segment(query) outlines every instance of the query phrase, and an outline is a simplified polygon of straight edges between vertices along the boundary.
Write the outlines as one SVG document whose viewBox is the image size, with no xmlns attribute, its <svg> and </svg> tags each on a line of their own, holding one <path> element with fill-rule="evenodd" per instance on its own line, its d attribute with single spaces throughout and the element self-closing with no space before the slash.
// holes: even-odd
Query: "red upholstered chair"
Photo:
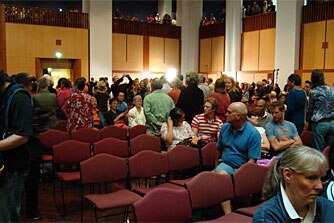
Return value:
<svg viewBox="0 0 334 223">
<path fill-rule="evenodd" d="M 157 152 L 161 152 L 161 145 L 160 138 L 157 137 L 144 134 L 137 136 L 137 137 L 130 140 L 130 154 L 133 155 L 141 151 L 145 150 L 149 150 Z"/>
<path fill-rule="evenodd" d="M 328 161 L 329 161 L 329 156 L 330 146 L 327 146 L 323 151 L 322 153 L 324 154 Z"/>
<path fill-rule="evenodd" d="M 70 135 L 72 136 L 71 139 L 74 140 L 81 142 L 83 142 L 91 144 L 91 145 L 101 140 L 101 133 L 98 129 L 92 128 L 83 128 L 71 133 L 73 134 Z"/>
<path fill-rule="evenodd" d="M 137 125 L 133 127 L 128 129 L 129 133 L 129 139 L 132 139 L 140 135 L 145 134 L 146 134 L 146 127 L 143 125 Z"/>
<path fill-rule="evenodd" d="M 81 185 L 92 185 L 96 184 L 103 185 L 109 184 L 121 180 L 127 180 L 127 167 L 125 159 L 114 156 L 107 154 L 99 154 L 91 158 L 80 163 Z M 96 223 L 99 217 L 97 211 L 105 212 L 111 209 L 119 208 L 123 207 L 127 207 L 142 198 L 140 196 L 130 191 L 123 188 L 119 190 L 111 192 L 106 191 L 103 194 L 99 193 L 99 194 L 92 193 L 84 195 L 83 192 L 83 187 L 81 190 L 82 197 L 81 204 L 81 220 L 83 220 L 83 195 L 93 205 L 95 216 Z M 127 212 L 124 218 L 126 219 Z M 105 215 L 104 217 L 109 215 Z"/>
<path fill-rule="evenodd" d="M 123 140 L 126 140 L 127 138 L 127 129 L 111 125 L 113 126 L 108 126 L 102 129 L 101 130 L 101 135 L 102 139 L 107 138 L 115 138 Z"/>
<path fill-rule="evenodd" d="M 165 188 L 156 188 L 145 195 L 141 200 L 137 201 L 134 205 L 136 220 L 136 222 L 190 222 L 192 218 L 192 213 L 189 196 L 187 190 L 176 190 Z"/>
<path fill-rule="evenodd" d="M 138 153 L 128 159 L 129 171 L 130 178 L 132 182 L 137 179 L 139 183 L 139 186 L 132 189 L 135 192 L 141 195 L 144 195 L 153 189 L 149 187 L 148 180 L 151 180 L 150 177 L 156 177 L 154 185 L 154 188 L 159 187 L 159 182 L 161 174 L 168 174 L 169 169 L 168 166 L 168 161 L 166 153 L 159 153 L 151 151 L 146 150 Z M 181 187 L 174 184 L 168 184 L 169 188 L 178 189 L 185 189 Z M 142 181 L 146 181 L 144 185 L 141 185 Z M 165 184 L 163 187 L 167 187 Z"/>
<path fill-rule="evenodd" d="M 201 158 L 201 164 L 203 169 L 211 169 L 215 167 L 216 155 L 217 148 L 216 147 L 216 142 L 210 142 L 202 148 L 201 148 L 200 152 Z"/>
<path fill-rule="evenodd" d="M 186 188 L 188 189 L 192 206 L 192 209 L 196 210 L 199 209 L 212 207 L 221 203 L 222 202 L 232 199 L 234 195 L 233 185 L 232 180 L 230 175 L 223 175 L 212 172 L 202 172 L 195 176 L 191 181 L 186 184 Z M 252 222 L 252 218 L 239 214 L 235 213 L 231 213 L 211 221 L 214 222 Z"/>
<path fill-rule="evenodd" d="M 169 173 L 176 172 L 176 173 L 181 172 L 181 174 L 184 170 L 188 170 L 192 169 L 192 170 L 197 167 L 199 167 L 200 163 L 199 152 L 197 148 L 187 147 L 189 146 L 187 146 L 180 145 L 175 147 L 167 152 L 167 156 L 169 165 Z M 170 182 L 181 186 L 185 186 L 185 183 L 189 181 L 192 178 L 188 178 L 186 179 L 179 179 L 171 180 Z"/>
<path fill-rule="evenodd" d="M 94 153 L 95 155 L 99 154 L 104 153 L 112 155 L 119 157 L 123 157 L 123 158 L 128 156 L 129 152 L 128 142 L 127 141 L 114 138 L 107 138 L 100 140 L 100 141 L 93 144 Z"/>
<path fill-rule="evenodd" d="M 77 165 L 82 161 L 90 158 L 90 147 L 88 143 L 84 143 L 72 140 L 68 140 L 57 145 L 53 146 L 53 161 L 55 174 L 60 182 L 62 197 L 63 213 L 65 216 L 65 204 L 64 197 L 63 182 L 72 182 L 80 180 L 80 172 L 74 169 L 70 168 L 70 172 L 67 168 L 63 168 L 67 165 L 72 165 L 76 164 Z M 55 180 L 53 184 L 53 188 L 54 202 L 55 200 L 55 192 L 56 194 L 55 185 Z"/>
<path fill-rule="evenodd" d="M 267 166 L 263 166 L 252 163 L 246 163 L 239 168 L 236 172 L 234 172 L 232 176 L 234 185 L 235 197 L 239 197 L 250 196 L 261 192 L 265 181 L 265 179 L 269 169 Z M 237 209 L 237 212 L 252 217 L 256 210 L 261 204 L 253 207 L 249 207 L 241 208 Z"/>
<path fill-rule="evenodd" d="M 314 143 L 313 136 L 311 131 L 304 130 L 301 134 L 300 137 L 303 143 L 303 145 L 310 146 L 308 147 L 314 148 Z"/>
<path fill-rule="evenodd" d="M 67 121 L 65 120 L 60 120 L 58 121 L 57 122 L 55 128 L 57 130 L 67 132 Z"/>
</svg>

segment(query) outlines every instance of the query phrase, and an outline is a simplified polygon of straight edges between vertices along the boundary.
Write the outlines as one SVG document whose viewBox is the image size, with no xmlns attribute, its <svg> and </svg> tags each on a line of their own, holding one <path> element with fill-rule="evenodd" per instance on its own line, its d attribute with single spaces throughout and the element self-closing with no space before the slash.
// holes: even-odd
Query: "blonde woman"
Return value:
<svg viewBox="0 0 334 223">
<path fill-rule="evenodd" d="M 242 92 L 241 92 L 236 88 L 236 84 L 234 79 L 231 77 L 226 76 L 224 80 L 225 82 L 225 86 L 228 93 L 230 97 L 230 101 L 231 103 L 236 102 L 240 102 L 242 98 Z"/>
</svg>

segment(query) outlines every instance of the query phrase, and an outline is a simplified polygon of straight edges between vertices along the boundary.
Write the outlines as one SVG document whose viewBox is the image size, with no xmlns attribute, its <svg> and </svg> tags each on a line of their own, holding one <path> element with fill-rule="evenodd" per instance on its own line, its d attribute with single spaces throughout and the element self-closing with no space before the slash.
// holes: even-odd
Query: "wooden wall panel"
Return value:
<svg viewBox="0 0 334 223">
<path fill-rule="evenodd" d="M 334 87 L 334 72 L 327 72 L 324 74 L 325 82 L 326 84 L 330 86 Z"/>
<path fill-rule="evenodd" d="M 179 72 L 180 68 L 179 65 L 180 57 L 179 52 L 180 46 L 180 42 L 178 39 L 166 38 L 165 39 L 165 67 L 166 69 L 170 68 L 174 68 L 178 70 Z"/>
<path fill-rule="evenodd" d="M 224 36 L 220 36 L 222 37 L 216 37 L 212 38 L 212 70 L 210 71 L 215 72 L 224 71 L 225 53 L 224 44 L 225 46 L 225 41 Z"/>
<path fill-rule="evenodd" d="M 143 36 L 135 35 L 128 35 L 127 38 L 127 69 L 132 71 L 138 71 L 143 70 Z"/>
<path fill-rule="evenodd" d="M 208 39 L 201 39 L 200 42 L 200 67 L 199 72 L 204 73 L 210 72 L 212 69 L 212 39 L 210 38 L 206 38 Z"/>
<path fill-rule="evenodd" d="M 27 72 L 32 75 L 36 75 L 35 66 L 36 58 L 55 58 L 55 53 L 58 51 L 62 52 L 64 59 L 82 59 L 81 68 L 82 77 L 88 77 L 88 30 L 86 29 L 67 28 L 59 27 L 43 26 L 19 24 L 6 23 L 6 40 L 7 70 L 9 74 L 21 72 Z M 56 45 L 56 40 L 61 40 L 62 45 Z"/>
<path fill-rule="evenodd" d="M 5 71 L 7 70 L 6 53 L 6 34 L 5 17 L 5 9 L 3 4 L 0 4 L 0 68 L 4 70 Z"/>
<path fill-rule="evenodd" d="M 164 72 L 165 70 L 165 43 L 164 38 L 158 37 L 150 37 L 149 40 L 149 71 L 152 72 Z"/>
<path fill-rule="evenodd" d="M 116 70 L 122 70 L 127 69 L 126 67 L 127 57 L 126 34 L 119 34 L 113 33 L 112 36 L 112 59 L 113 69 Z"/>
<path fill-rule="evenodd" d="M 328 41 L 328 48 L 326 49 L 325 56 L 325 69 L 334 69 L 334 20 L 328 20 L 327 23 L 326 41 L 327 43 Z"/>
<path fill-rule="evenodd" d="M 242 71 L 251 71 L 258 70 L 259 66 L 259 59 L 258 61 L 259 55 L 259 31 L 254 31 L 252 32 L 246 32 L 242 34 L 243 41 L 242 48 Z"/>
<path fill-rule="evenodd" d="M 273 70 L 275 65 L 275 47 L 276 33 L 276 29 L 267 29 L 265 30 L 260 30 L 259 54 L 259 70 Z"/>
<path fill-rule="evenodd" d="M 321 22 L 319 22 L 304 24 L 304 29 L 303 50 L 303 56 L 302 69 L 317 69 L 315 68 L 322 69 L 324 66 L 324 49 L 322 49 L 322 42 L 324 42 L 325 38 L 325 21 Z"/>
<path fill-rule="evenodd" d="M 268 74 L 266 73 L 252 73 L 244 72 L 246 73 L 240 72 L 238 72 L 238 77 L 237 79 L 240 83 L 245 82 L 249 83 L 262 81 L 262 79 L 268 79 Z"/>
<path fill-rule="evenodd" d="M 306 80 L 311 80 L 311 72 L 304 72 L 306 73 L 302 73 L 301 77 L 302 81 L 302 85 L 303 87 Z"/>
</svg>

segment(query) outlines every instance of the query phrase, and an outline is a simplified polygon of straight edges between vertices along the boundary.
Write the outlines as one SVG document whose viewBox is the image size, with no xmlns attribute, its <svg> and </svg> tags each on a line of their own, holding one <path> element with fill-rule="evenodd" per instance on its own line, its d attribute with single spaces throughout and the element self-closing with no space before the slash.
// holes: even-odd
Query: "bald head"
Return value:
<svg viewBox="0 0 334 223">
<path fill-rule="evenodd" d="M 235 102 L 231 104 L 230 104 L 229 108 L 233 111 L 239 113 L 243 116 L 246 116 L 248 112 L 248 110 L 244 103 L 240 102 Z"/>
</svg>

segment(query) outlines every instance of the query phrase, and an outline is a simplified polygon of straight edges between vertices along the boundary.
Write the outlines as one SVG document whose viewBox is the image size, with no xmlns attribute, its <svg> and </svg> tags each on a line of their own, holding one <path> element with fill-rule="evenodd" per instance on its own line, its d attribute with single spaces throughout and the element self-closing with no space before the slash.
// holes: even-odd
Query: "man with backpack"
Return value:
<svg viewBox="0 0 334 223">
<path fill-rule="evenodd" d="M 28 139 L 33 135 L 32 120 L 32 107 L 30 95 L 22 86 L 10 83 L 8 75 L 4 71 L 0 69 L 0 92 L 1 96 L 0 107 L 0 134 L 1 138 L 0 143 L 0 161 L 4 166 L 0 178 L 0 222 L 20 222 L 20 207 L 21 193 L 23 189 L 25 180 L 29 169 L 29 153 L 27 147 Z"/>
</svg>

